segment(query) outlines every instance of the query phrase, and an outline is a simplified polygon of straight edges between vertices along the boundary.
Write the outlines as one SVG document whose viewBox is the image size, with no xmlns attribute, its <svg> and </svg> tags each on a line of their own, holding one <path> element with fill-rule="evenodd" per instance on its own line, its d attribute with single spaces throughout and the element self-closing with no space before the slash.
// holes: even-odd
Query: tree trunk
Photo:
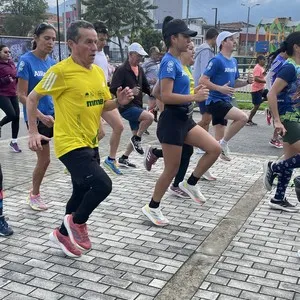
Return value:
<svg viewBox="0 0 300 300">
<path fill-rule="evenodd" d="M 120 51 L 121 57 L 122 62 L 124 62 L 124 52 L 122 46 L 121 39 L 118 35 L 118 42 Z"/>
</svg>

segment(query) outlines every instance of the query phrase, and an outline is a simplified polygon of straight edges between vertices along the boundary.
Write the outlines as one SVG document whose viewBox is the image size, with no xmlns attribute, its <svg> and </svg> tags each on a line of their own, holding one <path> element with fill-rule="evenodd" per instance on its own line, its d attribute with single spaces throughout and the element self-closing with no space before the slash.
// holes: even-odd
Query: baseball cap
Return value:
<svg viewBox="0 0 300 300">
<path fill-rule="evenodd" d="M 172 20 L 166 24 L 164 31 L 164 37 L 168 37 L 173 35 L 181 33 L 182 34 L 187 35 L 191 37 L 195 37 L 197 35 L 197 31 L 194 31 L 188 28 L 188 27 L 184 21 L 179 19 L 174 19 Z"/>
<path fill-rule="evenodd" d="M 128 47 L 128 51 L 129 53 L 132 52 L 136 52 L 142 56 L 148 56 L 148 54 L 139 43 L 133 42 L 135 43 L 133 43 Z"/>
<path fill-rule="evenodd" d="M 233 33 L 228 31 L 224 31 L 220 33 L 219 34 L 216 40 L 216 43 L 218 50 L 219 48 L 221 45 L 221 44 L 226 38 L 231 37 L 238 34 L 238 32 L 233 32 Z"/>
</svg>

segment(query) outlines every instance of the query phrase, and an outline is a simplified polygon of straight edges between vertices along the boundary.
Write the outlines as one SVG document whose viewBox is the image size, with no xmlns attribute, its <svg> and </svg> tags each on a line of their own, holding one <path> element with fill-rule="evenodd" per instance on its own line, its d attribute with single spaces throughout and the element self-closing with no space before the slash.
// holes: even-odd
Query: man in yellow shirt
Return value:
<svg viewBox="0 0 300 300">
<path fill-rule="evenodd" d="M 92 212 L 110 193 L 112 189 L 112 183 L 109 177 L 99 165 L 98 136 L 101 115 L 103 111 L 107 111 L 129 103 L 133 98 L 133 94 L 130 88 L 118 88 L 117 98 L 110 100 L 111 96 L 107 86 L 103 70 L 97 66 L 93 64 L 97 48 L 97 34 L 92 24 L 85 21 L 72 22 L 67 31 L 67 37 L 68 45 L 71 50 L 71 56 L 50 68 L 40 82 L 29 95 L 26 104 L 28 114 L 29 130 L 29 148 L 34 151 L 42 148 L 41 141 L 50 139 L 39 134 L 36 127 L 37 113 L 37 105 L 40 98 L 45 95 L 51 95 L 54 102 L 55 117 L 54 130 L 54 147 L 56 155 L 67 168 L 71 175 L 73 187 L 73 193 L 66 207 L 66 214 L 61 227 L 54 230 L 50 235 L 50 240 L 59 245 L 65 254 L 72 257 L 80 257 L 83 251 L 90 250 L 91 244 L 88 235 L 86 222 Z"/>
</svg>

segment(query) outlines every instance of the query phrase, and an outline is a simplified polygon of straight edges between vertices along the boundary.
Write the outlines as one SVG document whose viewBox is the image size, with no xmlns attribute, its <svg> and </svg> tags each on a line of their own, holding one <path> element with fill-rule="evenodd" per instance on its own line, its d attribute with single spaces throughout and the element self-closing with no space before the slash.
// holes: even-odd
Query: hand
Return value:
<svg viewBox="0 0 300 300">
<path fill-rule="evenodd" d="M 232 96 L 234 93 L 234 88 L 233 88 L 229 86 L 230 82 L 227 83 L 219 88 L 219 92 L 226 95 Z"/>
<path fill-rule="evenodd" d="M 283 136 L 285 135 L 287 131 L 284 126 L 281 122 L 280 120 L 274 120 L 274 127 L 276 131 L 279 135 Z"/>
<path fill-rule="evenodd" d="M 28 145 L 30 150 L 34 151 L 43 150 L 43 146 L 41 145 L 41 141 L 43 140 L 48 141 L 52 140 L 51 139 L 38 133 L 32 133 L 34 134 L 29 134 L 29 138 Z"/>
<path fill-rule="evenodd" d="M 132 90 L 133 95 L 136 96 L 141 92 L 139 91 L 141 91 L 139 86 L 135 86 Z"/>
<path fill-rule="evenodd" d="M 52 128 L 54 124 L 54 118 L 50 115 L 43 115 L 43 117 L 40 117 L 40 121 L 46 126 L 49 128 Z"/>
<path fill-rule="evenodd" d="M 117 90 L 117 99 L 119 104 L 121 105 L 125 105 L 132 101 L 134 99 L 134 95 L 132 90 L 128 87 L 125 87 L 123 90 L 122 87 L 119 87 Z"/>
<path fill-rule="evenodd" d="M 247 80 L 248 84 L 252 84 L 254 82 L 254 78 L 253 73 L 250 73 L 249 71 Z"/>
<path fill-rule="evenodd" d="M 194 101 L 199 102 L 205 101 L 208 97 L 209 92 L 209 88 L 208 90 L 204 85 L 201 84 L 195 88 L 194 91 Z"/>
<path fill-rule="evenodd" d="M 8 75 L 8 80 L 9 78 L 10 82 L 13 82 L 14 80 L 12 76 L 10 75 Z"/>
<path fill-rule="evenodd" d="M 98 141 L 102 140 L 104 138 L 105 134 L 105 132 L 103 128 L 102 127 L 99 129 L 98 136 Z"/>
</svg>

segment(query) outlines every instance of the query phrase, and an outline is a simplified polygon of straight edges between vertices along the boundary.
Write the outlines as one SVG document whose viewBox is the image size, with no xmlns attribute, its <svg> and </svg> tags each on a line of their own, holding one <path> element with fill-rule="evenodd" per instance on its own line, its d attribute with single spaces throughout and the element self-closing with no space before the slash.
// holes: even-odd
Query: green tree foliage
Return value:
<svg viewBox="0 0 300 300">
<path fill-rule="evenodd" d="M 7 14 L 4 21 L 4 30 L 7 35 L 20 36 L 27 36 L 32 29 L 39 23 L 46 19 L 46 12 L 48 5 L 45 0 L 2 0 L 0 6 L 2 12 Z"/>
<path fill-rule="evenodd" d="M 149 53 L 149 51 L 152 46 L 156 46 L 161 50 L 162 50 L 161 47 L 163 38 L 161 32 L 158 31 L 150 27 L 143 27 L 139 33 L 139 36 L 134 40 L 137 42 L 141 44 L 145 50 L 145 51 Z"/>
<path fill-rule="evenodd" d="M 139 33 L 142 27 L 149 26 L 154 22 L 148 17 L 149 10 L 156 9 L 157 7 L 150 4 L 148 0 L 82 0 L 82 4 L 86 6 L 86 12 L 84 15 L 85 19 L 92 22 L 99 20 L 104 21 L 107 27 L 108 27 L 110 36 L 117 37 L 122 59 L 124 59 L 122 44 L 125 36 L 129 36 L 130 42 L 132 42 L 135 38 L 139 36 Z"/>
</svg>

